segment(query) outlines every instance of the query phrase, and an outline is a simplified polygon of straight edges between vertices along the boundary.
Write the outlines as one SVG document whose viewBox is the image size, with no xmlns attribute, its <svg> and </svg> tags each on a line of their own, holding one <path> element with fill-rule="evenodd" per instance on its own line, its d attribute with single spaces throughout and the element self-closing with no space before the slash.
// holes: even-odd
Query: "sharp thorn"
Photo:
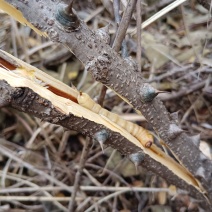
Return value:
<svg viewBox="0 0 212 212">
<path fill-rule="evenodd" d="M 109 44 L 110 42 L 110 38 L 109 31 L 110 23 L 104 27 L 98 29 L 96 32 L 101 38 L 105 43 Z"/>
<path fill-rule="evenodd" d="M 155 88 L 155 93 L 159 94 L 162 93 L 169 93 L 171 92 L 165 91 L 160 91 L 156 89 Z"/>
<path fill-rule="evenodd" d="M 199 167 L 196 172 L 195 175 L 196 178 L 198 179 L 205 178 L 205 169 L 203 167 Z"/>
<path fill-rule="evenodd" d="M 136 176 L 138 173 L 138 166 L 139 165 L 135 164 L 134 163 L 136 171 Z"/>
<path fill-rule="evenodd" d="M 109 133 L 104 129 L 101 130 L 95 133 L 93 139 L 94 137 L 94 141 L 95 140 L 99 143 L 103 153 L 104 153 L 104 149 L 103 146 L 104 142 L 106 142 L 109 136 Z"/>
<path fill-rule="evenodd" d="M 140 150 L 140 152 L 130 154 L 129 157 L 129 159 L 134 163 L 136 170 L 136 174 L 138 170 L 138 166 L 143 162 L 145 155 L 142 150 L 141 152 Z"/>
<path fill-rule="evenodd" d="M 173 122 L 177 124 L 179 123 L 179 111 L 175 112 L 174 112 L 170 114 L 170 117 Z"/>
<path fill-rule="evenodd" d="M 156 89 L 149 84 L 148 83 L 144 83 L 140 88 L 139 92 L 141 97 L 141 101 L 144 102 L 144 103 L 153 101 L 153 100 L 158 94 L 163 93 L 170 93 L 166 91 L 160 91 Z"/>
<path fill-rule="evenodd" d="M 185 132 L 181 129 L 180 128 L 180 127 L 175 124 L 170 124 L 169 130 L 168 134 L 169 132 L 169 138 L 172 139 L 176 138 L 178 136 L 183 132 Z"/>
<path fill-rule="evenodd" d="M 99 141 L 100 146 L 102 150 L 103 155 L 104 153 L 104 151 L 103 142 Z"/>
<path fill-rule="evenodd" d="M 200 145 L 200 134 L 196 134 L 198 135 L 191 136 L 190 138 L 194 145 L 196 145 L 198 148 Z"/>
<path fill-rule="evenodd" d="M 110 28 L 111 22 L 109 23 L 105 26 L 101 28 L 99 28 L 109 34 L 109 30 Z"/>
</svg>

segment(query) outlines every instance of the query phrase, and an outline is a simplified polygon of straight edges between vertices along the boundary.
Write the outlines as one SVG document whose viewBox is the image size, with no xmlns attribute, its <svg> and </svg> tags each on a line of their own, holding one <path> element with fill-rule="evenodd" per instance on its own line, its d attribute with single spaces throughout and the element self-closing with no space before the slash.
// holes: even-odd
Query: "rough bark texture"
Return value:
<svg viewBox="0 0 212 212">
<path fill-rule="evenodd" d="M 141 151 L 140 149 L 118 133 L 111 131 L 103 126 L 95 123 L 84 118 L 78 117 L 71 114 L 67 115 L 62 113 L 54 107 L 51 102 L 43 98 L 29 88 L 17 88 L 11 87 L 5 80 L 0 80 L 0 106 L 9 106 L 23 112 L 28 113 L 45 121 L 60 125 L 68 129 L 77 131 L 92 138 L 94 137 L 95 133 L 100 131 L 104 129 L 109 133 L 109 137 L 105 144 L 105 145 L 110 146 L 119 151 L 123 154 L 129 157 L 132 154 Z M 165 179 L 169 183 L 175 185 L 180 188 L 187 191 L 190 195 L 203 202 L 205 202 L 205 198 L 194 187 L 189 185 L 172 173 L 171 171 L 161 164 L 157 162 L 147 155 L 143 153 L 143 158 L 142 163 L 138 164 L 150 171 L 160 176 Z"/>
<path fill-rule="evenodd" d="M 34 0 L 29 1 L 13 0 L 5 0 L 9 3 L 13 5 L 22 12 L 27 19 L 36 27 L 43 31 L 47 32 L 51 40 L 64 44 L 68 48 L 74 53 L 79 60 L 86 65 L 87 69 L 92 75 L 94 79 L 113 89 L 120 95 L 127 99 L 132 104 L 134 108 L 140 111 L 151 124 L 160 137 L 177 157 L 181 162 L 193 175 L 199 179 L 205 189 L 207 190 L 209 198 L 212 203 L 212 162 L 205 157 L 196 146 L 192 143 L 192 139 L 184 133 L 180 133 L 176 131 L 177 123 L 173 120 L 161 101 L 157 98 L 149 102 L 144 102 L 142 97 L 144 81 L 136 70 L 135 66 L 120 57 L 118 53 L 111 49 L 110 46 L 103 42 L 99 35 L 91 30 L 82 22 L 76 30 L 71 32 L 67 32 L 60 26 L 55 18 L 57 11 L 64 4 L 59 4 L 59 1 L 55 0 L 48 0 L 44 1 Z"/>
</svg>

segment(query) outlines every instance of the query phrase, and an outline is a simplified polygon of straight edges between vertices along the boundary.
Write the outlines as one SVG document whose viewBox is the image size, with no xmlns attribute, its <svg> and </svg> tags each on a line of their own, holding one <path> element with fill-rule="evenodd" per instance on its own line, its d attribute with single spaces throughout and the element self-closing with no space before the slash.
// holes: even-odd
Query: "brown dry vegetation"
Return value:
<svg viewBox="0 0 212 212">
<path fill-rule="evenodd" d="M 0 196 L 1 205 L 0 211 L 67 211 L 71 194 L 70 190 L 76 189 L 76 184 L 81 186 L 75 197 L 76 205 L 75 211 L 154 211 L 199 211 L 197 201 L 193 200 L 183 191 L 173 196 L 169 193 L 168 184 L 162 179 L 154 175 L 141 167 L 136 168 L 129 160 L 111 148 L 105 148 L 103 154 L 99 144 L 73 131 L 68 131 L 60 126 L 44 122 L 27 114 L 8 108 L 0 108 L 0 147 L 5 154 L 0 154 L 0 181 L 1 185 Z M 142 56 L 140 61 L 142 72 L 142 76 L 157 89 L 169 92 L 159 95 L 169 112 L 179 111 L 179 120 L 181 128 L 192 135 L 200 133 L 201 139 L 200 147 L 203 153 L 211 159 L 212 129 L 212 64 L 211 60 L 212 32 L 208 11 L 194 1 L 190 1 L 170 12 L 143 30 L 141 38 Z M 61 45 L 52 42 L 35 34 L 32 30 L 19 24 L 1 10 L 0 15 L 0 48 L 27 62 L 69 85 L 73 85 L 81 91 L 88 93 L 97 101 L 103 86 L 93 80 L 76 57 Z M 76 1 L 75 8 L 80 18 L 86 22 L 90 28 L 95 30 L 104 26 L 111 22 L 110 33 L 112 46 L 116 29 L 113 7 L 111 1 Z M 152 131 L 151 126 L 127 104 L 115 94 L 112 90 L 108 89 L 104 98 L 104 107 Z M 159 4 L 152 0 L 146 4 L 142 4 L 142 21 L 147 19 L 172 1 L 163 1 Z M 127 54 L 136 60 L 137 44 L 137 35 L 127 34 L 125 40 L 127 48 Z M 128 30 L 136 26 L 135 15 L 134 13 Z M 76 181 L 81 173 L 80 182 Z M 88 208 L 95 204 L 94 209 Z M 121 11 L 125 10 L 122 4 Z M 141 188 L 147 188 L 143 192 Z M 48 173 L 49 179 L 45 178 Z"/>
</svg>

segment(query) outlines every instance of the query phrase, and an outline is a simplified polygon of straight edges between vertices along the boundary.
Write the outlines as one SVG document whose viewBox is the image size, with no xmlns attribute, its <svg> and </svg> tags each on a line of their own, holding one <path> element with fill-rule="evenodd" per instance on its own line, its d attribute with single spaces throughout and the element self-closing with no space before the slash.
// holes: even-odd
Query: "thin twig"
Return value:
<svg viewBox="0 0 212 212">
<path fill-rule="evenodd" d="M 97 186 L 102 186 L 102 184 L 91 174 L 88 170 L 84 168 L 83 171 L 83 172 L 88 178 L 91 182 L 92 183 Z"/>
<path fill-rule="evenodd" d="M 113 3 L 114 14 L 115 18 L 116 26 L 116 35 L 117 33 L 117 28 L 119 25 L 121 18 L 119 13 L 120 7 L 120 0 L 114 0 Z M 102 106 L 103 106 L 104 99 L 106 94 L 107 88 L 104 84 L 101 89 L 101 91 L 97 102 Z"/>
<path fill-rule="evenodd" d="M 142 72 L 141 71 L 141 53 L 142 49 L 141 44 L 141 24 L 142 20 L 141 13 L 141 0 L 137 0 L 136 9 L 136 17 L 137 21 L 136 19 L 137 23 L 136 21 L 137 27 L 137 55 L 136 53 L 138 67 L 138 71 Z"/>
<path fill-rule="evenodd" d="M 182 97 L 183 96 L 187 95 L 191 93 L 204 87 L 204 86 L 206 82 L 207 81 L 200 81 L 199 83 L 195 83 L 195 84 L 184 89 L 182 89 L 178 92 L 169 94 L 165 94 L 162 98 L 161 96 L 161 100 L 166 101 L 171 100 Z"/>
<path fill-rule="evenodd" d="M 121 191 L 128 191 L 133 192 L 131 191 L 140 192 L 168 192 L 172 191 L 168 188 L 158 188 L 140 187 L 123 187 L 105 186 L 80 186 L 80 190 L 85 191 L 93 192 L 102 191 L 112 192 Z M 40 187 L 36 186 L 37 187 L 29 187 L 11 188 L 5 188 L 0 190 L 0 194 L 13 193 L 25 192 L 48 191 L 57 191 L 61 190 L 61 187 L 59 186 L 45 186 Z M 70 190 L 73 190 L 73 186 L 69 186 Z M 10 178 L 7 174 L 7 179 L 13 179 L 15 178 Z"/>
<path fill-rule="evenodd" d="M 15 201 L 20 201 L 24 202 L 29 201 L 36 202 L 34 201 L 48 202 L 59 201 L 59 202 L 63 201 L 63 202 L 65 201 L 66 202 L 70 201 L 70 197 L 56 197 L 50 196 L 52 197 L 42 196 L 0 196 L 0 201 L 10 201 L 8 202 Z M 83 198 L 83 197 L 81 198 L 77 198 L 78 200 L 82 200 Z M 98 200 L 100 198 L 93 198 Z M 71 212 L 68 210 L 63 210 L 66 211 Z M 122 193 L 124 192 L 126 191 L 122 191 Z"/>
<path fill-rule="evenodd" d="M 113 178 L 116 178 L 121 182 L 126 185 L 130 187 L 130 184 L 129 183 L 125 181 L 125 179 L 114 172 L 112 171 L 114 170 L 111 170 L 104 168 L 104 172 L 105 172 L 113 176 Z M 87 164 L 86 162 L 86 167 L 90 167 L 98 170 L 103 169 L 102 167 L 94 164 Z"/>
<path fill-rule="evenodd" d="M 78 170 L 76 174 L 74 183 L 73 190 L 71 197 L 71 199 L 69 203 L 69 212 L 74 212 L 75 201 L 77 192 L 79 188 L 79 184 L 85 163 L 85 161 L 86 161 L 89 150 L 90 138 L 88 138 L 87 136 L 86 141 L 84 144 L 83 150 L 82 152 L 80 161 Z"/>
<path fill-rule="evenodd" d="M 119 191 L 114 193 L 113 193 L 104 197 L 105 198 L 102 198 L 99 200 L 94 204 L 92 204 L 92 206 L 88 208 L 85 212 L 88 212 L 93 211 L 94 208 L 103 202 L 107 201 L 112 198 L 117 196 L 123 193 L 125 193 L 125 191 Z"/>
<path fill-rule="evenodd" d="M 119 32 L 120 26 L 121 17 L 119 11 L 120 13 L 120 0 L 114 0 L 113 3 L 114 14 L 115 18 L 116 26 L 116 35 L 115 39 L 117 37 L 118 33 L 121 33 L 122 35 L 122 32 Z M 98 99 L 98 103 L 102 106 L 103 106 L 103 102 L 106 94 L 107 88 L 107 87 L 103 85 L 101 90 L 100 95 Z M 119 42 L 121 42 L 120 45 L 122 45 L 122 56 L 125 57 L 127 56 L 127 47 L 125 39 L 123 38 L 124 39 Z M 115 41 L 114 39 L 113 47 L 116 52 L 116 50 Z M 126 33 L 126 32 L 127 31 L 123 32 L 124 38 Z M 123 19 L 126 19 L 125 15 L 124 17 L 123 15 Z M 118 48 L 117 53 L 119 50 Z M 117 29 L 118 26 L 118 31 Z"/>
<path fill-rule="evenodd" d="M 115 17 L 115 21 L 118 27 L 118 29 L 116 32 L 116 36 L 112 47 L 117 53 L 122 45 L 122 55 L 123 57 L 127 57 L 128 53 L 127 52 L 127 47 L 126 42 L 124 38 L 125 37 L 128 26 L 133 12 L 135 6 L 136 0 L 133 0 L 132 4 L 129 0 L 129 2 L 122 18 L 122 20 L 121 17 L 119 13 L 120 9 L 120 1 L 118 0 L 114 0 L 113 3 L 114 13 Z M 108 88 L 103 85 L 101 91 L 99 99 L 98 98 L 98 102 L 102 107 L 103 103 L 107 89 Z M 120 22 L 121 21 L 121 24 Z"/>
<path fill-rule="evenodd" d="M 38 191 L 42 191 L 43 195 L 46 195 L 48 197 L 52 197 L 52 195 L 47 192 L 43 187 L 39 187 L 37 184 L 30 182 L 30 181 L 27 177 L 27 180 L 22 179 L 24 177 L 22 176 L 10 173 L 7 173 L 6 178 L 7 179 L 8 179 L 22 183 L 22 184 L 30 186 L 25 189 L 31 189 L 29 190 L 33 191 L 33 189 Z M 11 192 L 15 193 L 19 192 L 17 193 L 23 192 L 19 190 L 23 188 L 4 188 L 6 189 L 1 189 L 2 193 L 2 194 L 7 193 L 9 193 L 5 190 L 11 189 L 15 189 L 14 192 L 12 190 Z M 53 200 L 53 203 L 62 211 L 67 211 L 67 209 L 65 207 L 55 200 Z M 61 188 L 59 185 L 56 190 L 61 190 Z M 1 172 L 0 170 L 0 176 L 4 175 L 3 174 L 2 170 Z M 53 188 L 55 187 L 50 186 Z M 22 178 L 20 178 L 21 176 Z"/>
<path fill-rule="evenodd" d="M 117 210 L 118 197 L 116 196 L 115 195 L 113 202 L 112 212 L 116 212 Z M 119 187 L 120 183 L 121 182 L 116 182 L 116 183 L 115 187 Z"/>
<path fill-rule="evenodd" d="M 113 5 L 115 20 L 115 21 L 118 26 L 121 20 L 120 13 L 119 15 L 120 7 L 120 0 L 115 0 L 113 1 Z"/>
<path fill-rule="evenodd" d="M 116 36 L 113 44 L 113 48 L 117 53 L 120 49 L 121 45 L 124 38 L 130 21 L 132 16 L 132 14 L 134 10 L 136 2 L 136 0 L 132 0 L 130 1 L 129 1 L 126 9 L 121 20 Z"/>
<path fill-rule="evenodd" d="M 24 161 L 17 156 L 16 157 L 15 153 L 2 145 L 0 145 L 1 149 L 0 147 L 0 153 L 5 156 L 12 159 L 13 160 L 19 163 L 23 166 L 42 176 L 47 179 L 51 182 L 55 183 L 57 185 L 61 186 L 62 189 L 63 187 L 63 189 L 68 191 L 71 192 L 68 186 L 63 183 L 55 178 L 54 178 L 47 174 L 43 171 L 40 170 L 36 168 L 32 165 Z M 1 138 L 0 140 L 1 142 Z"/>
<path fill-rule="evenodd" d="M 106 94 L 107 88 L 107 87 L 103 85 L 101 90 L 100 95 L 98 99 L 98 105 L 99 103 L 102 107 L 103 105 L 104 99 Z"/>
<path fill-rule="evenodd" d="M 159 19 L 161 17 L 169 12 L 178 6 L 188 0 L 175 0 L 175 1 L 170 4 L 169 4 L 158 12 L 156 13 L 148 19 L 142 23 L 142 24 L 141 28 L 143 29 L 150 25 L 152 23 Z M 137 28 L 137 26 L 135 29 L 131 31 L 131 35 L 132 35 L 136 34 Z"/>
</svg>

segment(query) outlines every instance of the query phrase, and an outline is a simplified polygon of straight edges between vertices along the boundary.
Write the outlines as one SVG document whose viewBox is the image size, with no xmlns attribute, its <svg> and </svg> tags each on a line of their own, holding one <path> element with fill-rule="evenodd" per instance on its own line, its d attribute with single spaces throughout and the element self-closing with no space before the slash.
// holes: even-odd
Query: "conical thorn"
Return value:
<svg viewBox="0 0 212 212">
<path fill-rule="evenodd" d="M 134 164 L 136 169 L 136 173 L 137 173 L 137 169 L 139 165 L 143 162 L 145 155 L 143 152 L 144 151 L 138 151 L 140 152 L 130 154 L 129 157 L 129 158 Z"/>
<path fill-rule="evenodd" d="M 199 167 L 195 173 L 195 177 L 198 179 L 206 178 L 205 177 L 205 169 L 203 167 Z"/>
<path fill-rule="evenodd" d="M 104 154 L 104 150 L 103 143 L 102 141 L 99 141 L 100 146 L 102 150 L 103 155 Z"/>
<path fill-rule="evenodd" d="M 175 112 L 174 112 L 170 114 L 170 117 L 172 121 L 173 122 L 177 124 L 179 123 L 179 111 Z"/>
<path fill-rule="evenodd" d="M 109 137 L 109 132 L 108 134 L 107 130 L 103 129 L 95 133 L 93 137 L 94 139 L 95 140 L 99 143 L 103 153 L 104 153 L 104 150 L 103 145 L 107 140 Z"/>
<path fill-rule="evenodd" d="M 168 130 L 169 138 L 172 139 L 173 139 L 180 135 L 183 131 L 184 132 L 180 127 L 175 124 L 170 124 L 169 131 Z"/>
<path fill-rule="evenodd" d="M 155 93 L 157 94 L 164 93 L 171 93 L 167 91 L 162 91 L 155 89 Z"/>
<path fill-rule="evenodd" d="M 109 30 L 110 24 L 106 25 L 105 27 L 99 28 L 96 32 L 100 37 L 106 44 L 110 44 L 110 39 Z"/>
<path fill-rule="evenodd" d="M 141 101 L 144 103 L 153 101 L 153 100 L 158 94 L 163 93 L 167 93 L 167 91 L 160 91 L 156 89 L 149 84 L 148 83 L 144 83 L 140 88 L 139 92 L 141 97 Z"/>
<path fill-rule="evenodd" d="M 109 23 L 105 26 L 101 28 L 100 29 L 104 31 L 108 34 L 109 34 L 109 30 L 110 28 L 111 22 Z"/>
<path fill-rule="evenodd" d="M 72 14 L 73 12 L 72 7 L 73 9 L 73 4 L 74 0 L 71 0 L 69 4 L 65 9 L 65 12 L 68 14 Z"/>
<path fill-rule="evenodd" d="M 198 148 L 200 145 L 200 134 L 196 134 L 198 135 L 191 136 L 190 138 L 194 145 L 196 145 Z"/>
</svg>

